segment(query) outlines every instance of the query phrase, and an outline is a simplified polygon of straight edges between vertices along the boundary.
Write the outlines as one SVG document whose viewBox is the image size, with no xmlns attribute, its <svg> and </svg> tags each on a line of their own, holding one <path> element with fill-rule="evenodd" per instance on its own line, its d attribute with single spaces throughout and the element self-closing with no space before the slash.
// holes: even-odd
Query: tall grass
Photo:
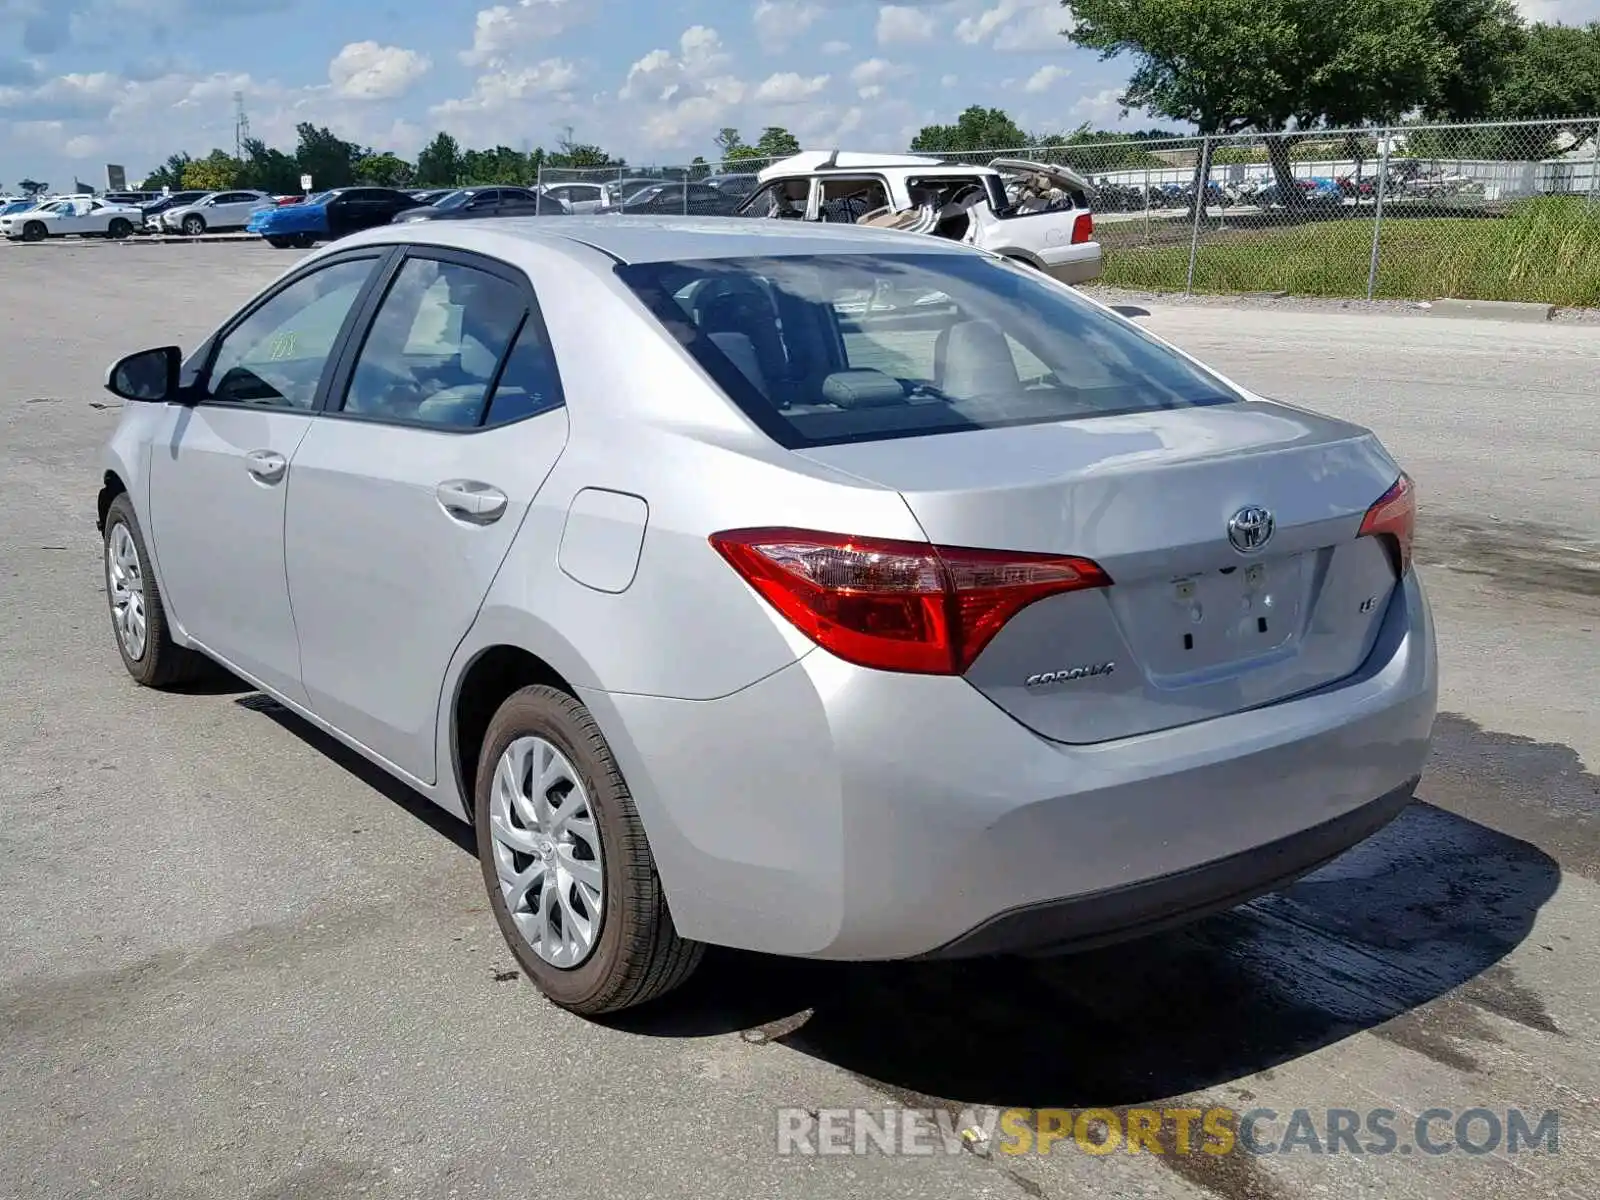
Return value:
<svg viewBox="0 0 1600 1200">
<path fill-rule="evenodd" d="M 1504 217 L 1458 218 L 1386 217 L 1382 228 L 1376 294 L 1384 298 L 1515 300 L 1570 306 L 1600 306 L 1600 206 L 1575 195 L 1519 201 Z M 1272 229 L 1222 228 L 1203 232 L 1195 267 L 1194 290 L 1215 293 L 1281 291 L 1304 296 L 1365 297 L 1372 242 L 1372 220 L 1341 219 Z M 1105 283 L 1144 290 L 1183 290 L 1188 275 L 1189 245 L 1117 246 L 1113 240 L 1106 248 Z"/>
</svg>

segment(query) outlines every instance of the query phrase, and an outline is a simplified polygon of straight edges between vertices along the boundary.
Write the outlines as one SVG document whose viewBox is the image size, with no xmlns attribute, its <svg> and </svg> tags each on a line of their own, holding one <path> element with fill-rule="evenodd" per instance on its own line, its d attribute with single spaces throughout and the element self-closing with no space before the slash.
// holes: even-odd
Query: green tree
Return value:
<svg viewBox="0 0 1600 1200">
<path fill-rule="evenodd" d="M 718 152 L 718 158 L 725 162 L 735 155 L 740 150 L 747 149 L 738 130 L 732 127 L 723 127 L 713 140 Z"/>
<path fill-rule="evenodd" d="M 416 167 L 416 183 L 422 187 L 436 188 L 457 186 L 462 176 L 461 150 L 458 142 L 448 133 L 441 132 L 419 152 Z"/>
<path fill-rule="evenodd" d="M 1422 106 L 1425 115 L 1433 119 L 1473 120 L 1493 114 L 1496 101 L 1528 43 L 1528 32 L 1513 0 L 1432 0 L 1432 20 L 1455 59 L 1444 68 Z M 1590 77 L 1591 91 L 1600 81 Z"/>
<path fill-rule="evenodd" d="M 164 187 L 174 190 L 182 189 L 184 172 L 193 160 L 188 154 L 180 152 L 172 155 L 160 166 L 146 176 L 142 183 L 142 190 L 159 190 Z"/>
<path fill-rule="evenodd" d="M 243 169 L 241 162 L 220 149 L 214 149 L 206 158 L 190 162 L 184 169 L 181 183 L 184 189 L 212 191 L 228 190 L 237 186 Z"/>
<path fill-rule="evenodd" d="M 697 155 L 689 163 L 688 175 L 689 179 L 703 179 L 711 173 L 709 164 L 703 156 Z"/>
<path fill-rule="evenodd" d="M 921 153 L 949 154 L 1016 149 L 1028 145 L 1030 139 L 1008 114 L 1000 109 L 973 105 L 964 110 L 953 125 L 932 125 L 922 128 L 911 143 L 910 150 Z"/>
<path fill-rule="evenodd" d="M 300 167 L 296 160 L 284 152 L 268 147 L 261 139 L 249 138 L 243 142 L 244 157 L 237 185 L 253 188 L 276 195 L 299 192 Z"/>
<path fill-rule="evenodd" d="M 761 157 L 772 159 L 784 158 L 799 153 L 802 145 L 793 134 L 784 127 L 769 126 L 764 129 L 756 144 L 756 148 Z"/>
<path fill-rule="evenodd" d="M 36 196 L 48 190 L 48 183 L 34 180 L 29 177 L 18 181 L 18 188 L 29 197 Z"/>
<path fill-rule="evenodd" d="M 358 181 L 377 186 L 399 188 L 410 186 L 415 178 L 415 170 L 410 163 L 391 152 L 365 154 L 356 161 L 354 172 Z"/>
<path fill-rule="evenodd" d="M 1298 132 L 1324 125 L 1355 125 L 1374 120 L 1392 121 L 1455 90 L 1467 94 L 1479 78 L 1465 70 L 1463 56 L 1435 19 L 1439 6 L 1460 0 L 1061 0 L 1074 19 L 1070 40 L 1109 59 L 1128 54 L 1136 63 L 1122 102 L 1171 119 L 1190 121 L 1206 134 L 1253 130 L 1282 135 L 1268 139 L 1269 160 L 1286 197 L 1302 195 L 1292 184 L 1291 151 Z M 1209 178 L 1210 161 L 1199 162 L 1196 179 Z M 1486 7 L 1480 0 L 1466 0 L 1475 10 Z"/>
<path fill-rule="evenodd" d="M 361 148 L 356 144 L 339 139 L 330 129 L 307 122 L 297 124 L 297 145 L 294 157 L 301 172 L 312 176 L 314 189 L 318 191 L 351 185 L 355 180 L 355 164 L 361 156 Z"/>
<path fill-rule="evenodd" d="M 1512 57 L 1509 69 L 1493 101 L 1493 115 L 1509 119 L 1536 119 L 1600 114 L 1600 20 L 1583 27 L 1539 23 L 1529 28 L 1525 40 Z"/>
<path fill-rule="evenodd" d="M 626 162 L 621 158 L 612 156 L 597 145 L 576 142 L 569 127 L 558 142 L 558 149 L 545 157 L 546 166 L 562 169 L 597 170 L 626 167 Z"/>
</svg>

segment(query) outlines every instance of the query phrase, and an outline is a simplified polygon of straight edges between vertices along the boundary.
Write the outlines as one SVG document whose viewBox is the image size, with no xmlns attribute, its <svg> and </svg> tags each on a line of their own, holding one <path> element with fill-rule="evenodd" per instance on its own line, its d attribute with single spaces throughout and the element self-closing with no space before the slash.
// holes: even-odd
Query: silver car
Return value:
<svg viewBox="0 0 1600 1200">
<path fill-rule="evenodd" d="M 1278 888 L 1378 830 L 1408 803 L 1427 755 L 1436 708 L 1435 632 L 1411 554 L 1415 508 L 1412 484 L 1369 431 L 1258 397 L 1068 287 L 967 246 L 847 225 L 676 218 L 579 217 L 382 226 L 308 256 L 188 354 L 166 346 L 121 359 L 106 384 L 127 402 L 106 453 L 98 507 L 112 624 L 126 670 L 142 685 L 173 685 L 221 664 L 473 826 L 493 912 L 524 970 L 557 1004 L 591 1015 L 640 1003 L 681 983 L 710 944 L 836 961 L 1053 952 L 1135 936 Z"/>
<path fill-rule="evenodd" d="M 252 190 L 237 190 L 209 194 L 187 205 L 175 206 L 159 213 L 162 231 L 193 237 L 216 231 L 242 229 L 247 225 L 256 209 L 272 205 L 272 197 L 263 192 Z"/>
</svg>

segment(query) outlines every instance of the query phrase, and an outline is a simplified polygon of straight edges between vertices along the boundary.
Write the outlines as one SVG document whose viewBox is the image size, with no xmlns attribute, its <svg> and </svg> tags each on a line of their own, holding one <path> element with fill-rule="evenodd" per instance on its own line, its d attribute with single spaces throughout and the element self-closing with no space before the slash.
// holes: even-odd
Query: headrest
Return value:
<svg viewBox="0 0 1600 1200">
<path fill-rule="evenodd" d="M 893 377 L 874 369 L 850 369 L 829 374 L 823 381 L 820 391 L 824 401 L 845 409 L 871 408 L 903 403 L 907 400 L 904 387 Z"/>
<path fill-rule="evenodd" d="M 935 365 L 938 386 L 956 398 L 1003 393 L 1015 388 L 1020 381 L 1012 351 L 1003 333 L 991 323 L 977 320 L 968 320 L 952 325 L 941 334 L 935 348 Z"/>
</svg>

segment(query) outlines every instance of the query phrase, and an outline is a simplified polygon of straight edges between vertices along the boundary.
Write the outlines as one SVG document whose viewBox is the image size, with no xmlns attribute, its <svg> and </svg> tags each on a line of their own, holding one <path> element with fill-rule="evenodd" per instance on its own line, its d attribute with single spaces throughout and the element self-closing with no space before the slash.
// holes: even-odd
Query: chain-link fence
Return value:
<svg viewBox="0 0 1600 1200">
<path fill-rule="evenodd" d="M 1568 305 L 1600 305 L 1600 117 L 1507 124 L 1413 125 L 1282 134 L 1075 142 L 937 156 L 980 165 L 1001 157 L 1070 166 L 1087 181 L 1107 284 L 1138 290 L 1381 298 L 1523 300 Z M 602 207 L 641 212 L 731 213 L 752 191 L 765 159 L 672 167 L 541 170 L 538 182 L 584 211 Z"/>
<path fill-rule="evenodd" d="M 698 162 L 682 166 L 577 168 L 540 166 L 536 186 L 566 202 L 575 212 L 590 212 L 602 209 L 639 213 L 699 215 L 731 215 L 755 189 L 757 173 L 775 160 L 747 158 L 725 163 Z"/>
</svg>

